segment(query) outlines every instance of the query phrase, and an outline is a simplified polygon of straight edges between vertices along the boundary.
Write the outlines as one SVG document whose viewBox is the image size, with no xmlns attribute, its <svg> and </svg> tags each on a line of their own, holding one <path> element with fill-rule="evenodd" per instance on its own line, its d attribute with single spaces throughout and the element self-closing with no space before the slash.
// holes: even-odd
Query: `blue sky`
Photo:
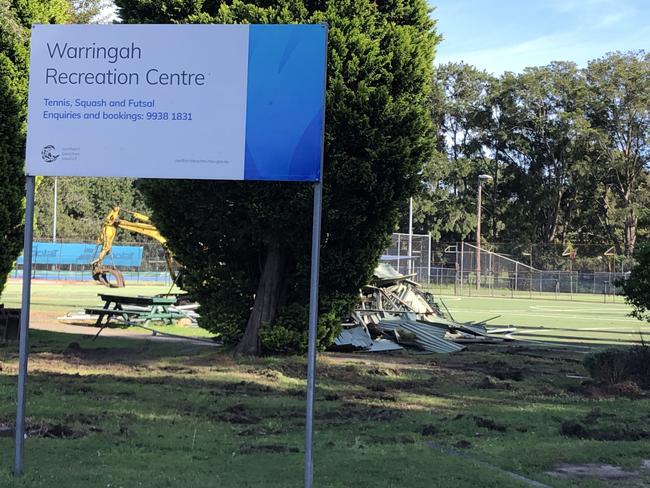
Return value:
<svg viewBox="0 0 650 488">
<path fill-rule="evenodd" d="M 433 17 L 438 20 L 437 29 L 445 38 L 437 50 L 436 63 L 455 62 L 463 61 L 497 75 L 505 71 L 519 72 L 527 66 L 545 65 L 554 60 L 575 61 L 580 67 L 585 66 L 589 60 L 601 57 L 607 52 L 643 49 L 650 50 L 650 0 L 428 0 L 434 8 Z"/>
</svg>

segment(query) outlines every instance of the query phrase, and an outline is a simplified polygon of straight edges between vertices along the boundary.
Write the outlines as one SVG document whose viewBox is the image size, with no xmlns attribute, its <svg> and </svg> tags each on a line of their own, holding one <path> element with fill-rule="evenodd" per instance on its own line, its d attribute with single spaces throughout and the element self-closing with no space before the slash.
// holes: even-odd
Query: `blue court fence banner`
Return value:
<svg viewBox="0 0 650 488">
<path fill-rule="evenodd" d="M 67 243 L 33 242 L 33 265 L 89 265 L 92 260 L 98 255 L 98 245 L 86 243 Z M 108 265 L 131 267 L 139 267 L 142 263 L 143 250 L 142 246 L 114 246 L 112 249 L 112 258 L 109 254 L 104 260 L 104 263 Z M 23 257 L 21 254 L 16 263 L 19 267 L 23 265 Z"/>
</svg>

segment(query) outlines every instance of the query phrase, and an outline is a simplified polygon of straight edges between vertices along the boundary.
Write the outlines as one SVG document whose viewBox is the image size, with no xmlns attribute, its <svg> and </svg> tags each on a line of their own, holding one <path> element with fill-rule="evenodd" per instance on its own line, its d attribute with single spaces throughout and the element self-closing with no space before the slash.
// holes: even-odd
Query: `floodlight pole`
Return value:
<svg viewBox="0 0 650 488">
<path fill-rule="evenodd" d="M 408 274 L 413 274 L 412 244 L 413 234 L 413 199 L 414 198 L 410 197 L 409 202 L 409 224 L 408 247 Z"/>
<path fill-rule="evenodd" d="M 479 176 L 478 185 L 477 210 L 477 219 L 476 242 L 476 274 L 477 280 L 476 285 L 478 291 L 480 288 L 481 261 L 480 257 L 481 245 L 481 218 L 482 196 L 482 182 Z"/>
<path fill-rule="evenodd" d="M 57 236 L 57 216 L 58 194 L 58 179 L 55 175 L 54 180 L 54 186 L 53 209 L 53 213 L 52 236 L 52 242 L 55 243 Z"/>
<path fill-rule="evenodd" d="M 23 455 L 25 435 L 26 384 L 27 375 L 28 341 L 31 285 L 34 201 L 35 177 L 28 175 L 26 179 L 26 202 L 25 215 L 22 290 L 22 297 L 20 321 L 19 352 L 19 365 L 17 395 L 17 405 L 15 429 L 15 453 L 14 474 L 17 478 L 22 474 L 23 466 Z"/>
</svg>

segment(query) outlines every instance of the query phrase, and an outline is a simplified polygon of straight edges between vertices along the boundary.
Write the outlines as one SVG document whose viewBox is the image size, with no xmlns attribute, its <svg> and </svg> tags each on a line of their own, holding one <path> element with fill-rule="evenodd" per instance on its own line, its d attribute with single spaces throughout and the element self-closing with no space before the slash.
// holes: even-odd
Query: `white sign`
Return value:
<svg viewBox="0 0 650 488">
<path fill-rule="evenodd" d="M 324 84 L 325 29 L 321 26 L 171 25 L 36 25 L 32 30 L 26 169 L 28 175 L 73 176 L 117 176 L 149 178 L 319 180 L 322 121 L 314 128 L 314 120 L 322 119 Z"/>
</svg>

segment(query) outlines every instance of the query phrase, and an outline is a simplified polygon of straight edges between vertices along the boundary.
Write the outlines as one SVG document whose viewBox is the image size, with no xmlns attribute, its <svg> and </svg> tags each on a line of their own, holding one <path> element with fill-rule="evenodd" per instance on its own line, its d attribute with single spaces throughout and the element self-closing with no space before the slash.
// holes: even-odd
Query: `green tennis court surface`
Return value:
<svg viewBox="0 0 650 488">
<path fill-rule="evenodd" d="M 591 301 L 569 301 L 542 299 L 474 297 L 439 296 L 456 320 L 463 322 L 489 320 L 486 324 L 490 327 L 499 327 L 512 326 L 518 330 L 513 337 L 540 340 L 559 340 L 572 342 L 615 343 L 637 343 L 641 341 L 641 335 L 645 333 L 645 339 L 650 340 L 650 325 L 629 316 L 631 308 L 623 302 L 623 297 L 609 298 L 605 304 L 601 296 L 598 302 L 594 296 Z"/>
</svg>

